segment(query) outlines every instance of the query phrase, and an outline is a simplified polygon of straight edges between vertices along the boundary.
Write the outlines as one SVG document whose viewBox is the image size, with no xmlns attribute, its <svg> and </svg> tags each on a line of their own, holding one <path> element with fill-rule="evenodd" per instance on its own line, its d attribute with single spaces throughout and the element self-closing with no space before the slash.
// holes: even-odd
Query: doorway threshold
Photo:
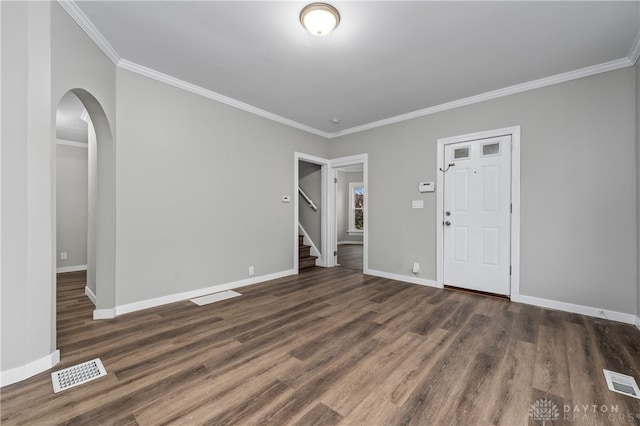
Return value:
<svg viewBox="0 0 640 426">
<path fill-rule="evenodd" d="M 495 298 L 508 301 L 511 301 L 510 297 L 506 295 L 503 295 L 475 290 L 468 289 L 457 287 L 446 285 L 444 285 L 444 290 L 448 290 L 453 291 L 470 294 L 473 294 L 482 296 Z"/>
</svg>

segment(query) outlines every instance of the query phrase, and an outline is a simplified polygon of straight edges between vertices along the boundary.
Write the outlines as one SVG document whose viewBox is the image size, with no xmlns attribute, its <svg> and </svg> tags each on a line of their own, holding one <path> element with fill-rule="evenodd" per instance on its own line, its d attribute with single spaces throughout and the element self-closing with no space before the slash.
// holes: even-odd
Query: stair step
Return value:
<svg viewBox="0 0 640 426">
<path fill-rule="evenodd" d="M 302 258 L 310 256 L 310 252 L 311 246 L 306 246 L 306 245 L 304 246 L 300 246 L 299 249 L 299 258 Z"/>
<path fill-rule="evenodd" d="M 312 268 L 316 266 L 315 262 L 317 258 L 316 256 L 309 256 L 307 257 L 299 258 L 299 270 L 307 269 Z"/>
</svg>

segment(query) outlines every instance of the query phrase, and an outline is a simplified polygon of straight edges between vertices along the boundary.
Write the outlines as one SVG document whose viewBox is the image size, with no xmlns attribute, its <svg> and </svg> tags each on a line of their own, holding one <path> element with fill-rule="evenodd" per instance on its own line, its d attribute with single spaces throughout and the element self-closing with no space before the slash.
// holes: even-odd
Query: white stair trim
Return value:
<svg viewBox="0 0 640 426">
<path fill-rule="evenodd" d="M 309 245 L 311 246 L 310 253 L 312 256 L 315 256 L 319 259 L 316 259 L 316 265 L 322 264 L 322 257 L 320 252 L 315 245 L 311 239 L 306 231 L 300 223 L 298 223 L 299 231 L 299 235 L 303 235 L 303 242 L 305 245 Z"/>
</svg>

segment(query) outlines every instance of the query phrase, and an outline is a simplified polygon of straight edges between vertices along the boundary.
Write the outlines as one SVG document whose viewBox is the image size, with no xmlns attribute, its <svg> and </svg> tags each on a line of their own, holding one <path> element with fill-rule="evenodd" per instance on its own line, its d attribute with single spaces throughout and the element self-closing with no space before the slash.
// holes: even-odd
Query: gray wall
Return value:
<svg viewBox="0 0 640 426">
<path fill-rule="evenodd" d="M 87 235 L 88 213 L 88 149 L 86 148 L 57 144 L 56 149 L 56 223 L 57 261 L 57 267 L 87 265 Z M 60 259 L 60 252 L 67 252 L 68 256 L 66 260 Z"/>
<path fill-rule="evenodd" d="M 418 194 L 418 181 L 436 181 L 436 140 L 440 138 L 517 125 L 522 125 L 521 170 L 521 294 L 627 313 L 636 313 L 636 216 L 635 111 L 634 68 L 618 70 L 447 111 L 335 139 L 330 142 L 330 156 L 334 158 L 366 152 L 369 156 L 369 268 L 409 276 L 413 262 L 420 262 L 423 278 L 435 279 L 436 247 L 436 193 Z M 411 209 L 411 199 L 424 199 L 424 209 Z"/>
<path fill-rule="evenodd" d="M 46 365 L 55 352 L 55 329 L 52 325 L 55 316 L 54 281 L 55 272 L 54 251 L 55 216 L 52 210 L 53 188 L 51 177 L 55 163 L 53 110 L 51 97 L 50 62 L 51 53 L 50 36 L 50 2 L 1 2 L 1 44 L 2 126 L 1 133 L 2 185 L 1 192 L 2 261 L 1 281 L 1 372 L 20 368 L 26 364 L 40 360 Z"/>
<path fill-rule="evenodd" d="M 3 373 L 31 364 L 41 366 L 52 360 L 56 349 L 55 304 L 55 243 L 56 239 L 55 184 L 53 180 L 55 164 L 55 124 L 53 120 L 58 102 L 68 90 L 83 87 L 99 99 L 110 117 L 115 118 L 114 66 L 56 2 L 1 2 L 2 78 L 2 300 L 1 369 Z"/>
<path fill-rule="evenodd" d="M 318 209 L 314 211 L 307 203 L 302 195 L 299 195 L 299 222 L 305 230 L 319 251 L 322 251 L 321 242 L 321 235 L 322 225 L 321 221 L 322 203 L 322 179 L 321 166 L 303 161 L 299 161 L 299 185 L 306 194 L 311 199 Z"/>
<path fill-rule="evenodd" d="M 255 277 L 293 269 L 293 203 L 281 203 L 282 195 L 296 196 L 292 192 L 294 181 L 294 155 L 296 151 L 327 158 L 327 148 L 323 138 L 294 129 L 118 68 L 117 73 L 117 141 L 118 208 L 117 223 L 117 301 L 119 305 L 235 281 L 248 278 L 248 266 L 255 266 Z"/>
<path fill-rule="evenodd" d="M 115 193 L 115 158 L 116 142 L 114 138 L 116 125 L 115 104 L 115 66 L 110 60 L 58 4 L 54 2 L 51 7 L 51 35 L 52 57 L 51 77 L 54 108 L 62 97 L 71 89 L 81 99 L 90 116 L 97 138 L 97 155 L 96 179 L 98 187 L 96 191 L 99 197 L 96 207 L 99 221 L 96 225 L 96 257 L 95 274 L 96 278 L 95 291 L 97 298 L 97 309 L 107 309 L 115 307 L 115 214 L 116 210 Z M 89 268 L 88 274 L 94 274 Z"/>
<path fill-rule="evenodd" d="M 349 235 L 347 232 L 348 228 L 349 206 L 349 199 L 350 195 L 349 190 L 349 182 L 363 182 L 363 172 L 346 172 L 338 171 L 338 182 L 336 190 L 337 233 L 337 239 L 338 243 L 343 242 L 358 242 L 362 243 L 363 239 L 363 235 Z"/>
</svg>

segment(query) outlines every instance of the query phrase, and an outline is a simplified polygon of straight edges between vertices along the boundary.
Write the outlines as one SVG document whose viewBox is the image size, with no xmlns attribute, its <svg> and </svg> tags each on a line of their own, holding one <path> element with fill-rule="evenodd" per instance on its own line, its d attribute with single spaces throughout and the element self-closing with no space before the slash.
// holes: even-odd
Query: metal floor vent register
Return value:
<svg viewBox="0 0 640 426">
<path fill-rule="evenodd" d="M 70 388 L 86 383 L 90 381 L 106 375 L 106 371 L 100 359 L 96 357 L 96 359 L 80 364 L 52 373 L 51 375 L 54 393 L 57 393 Z"/>
<path fill-rule="evenodd" d="M 611 391 L 619 393 L 630 396 L 637 399 L 640 399 L 640 390 L 635 380 L 632 376 L 629 376 L 604 369 L 603 370 L 608 387 Z"/>
</svg>

